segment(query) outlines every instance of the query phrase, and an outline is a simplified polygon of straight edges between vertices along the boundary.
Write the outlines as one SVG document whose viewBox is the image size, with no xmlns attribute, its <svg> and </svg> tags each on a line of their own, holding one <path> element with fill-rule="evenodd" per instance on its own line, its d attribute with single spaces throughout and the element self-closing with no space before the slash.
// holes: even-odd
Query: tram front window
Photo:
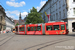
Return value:
<svg viewBox="0 0 75 50">
<path fill-rule="evenodd" d="M 63 25 L 61 25 L 61 30 L 65 30 L 65 26 Z"/>
<path fill-rule="evenodd" d="M 18 28 L 16 28 L 16 31 L 18 31 Z"/>
</svg>

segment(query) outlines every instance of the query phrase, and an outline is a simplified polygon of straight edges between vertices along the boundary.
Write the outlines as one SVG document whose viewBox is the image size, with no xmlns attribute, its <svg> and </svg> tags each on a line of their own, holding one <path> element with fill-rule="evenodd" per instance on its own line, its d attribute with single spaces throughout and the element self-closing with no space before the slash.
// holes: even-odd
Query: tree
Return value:
<svg viewBox="0 0 75 50">
<path fill-rule="evenodd" d="M 15 26 L 19 25 L 18 22 Z"/>
<path fill-rule="evenodd" d="M 30 12 L 27 17 L 25 24 L 29 24 L 30 23 L 34 24 L 39 23 L 43 23 L 43 20 L 41 14 L 43 13 L 39 13 L 36 11 L 38 10 L 33 7 L 30 11 Z"/>
</svg>

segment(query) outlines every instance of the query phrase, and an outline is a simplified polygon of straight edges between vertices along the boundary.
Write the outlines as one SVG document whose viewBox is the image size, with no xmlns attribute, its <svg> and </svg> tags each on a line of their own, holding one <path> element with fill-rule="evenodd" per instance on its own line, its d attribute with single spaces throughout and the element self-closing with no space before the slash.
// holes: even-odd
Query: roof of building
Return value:
<svg viewBox="0 0 75 50">
<path fill-rule="evenodd" d="M 10 18 L 11 17 L 6 16 L 10 21 L 14 23 L 15 22 L 11 20 L 14 20 Z"/>
<path fill-rule="evenodd" d="M 50 0 L 48 0 L 39 11 L 40 12 L 47 4 Z"/>
<path fill-rule="evenodd" d="M 2 11 L 6 16 L 5 10 L 0 4 L 0 11 Z"/>
<path fill-rule="evenodd" d="M 15 22 L 19 22 L 19 20 L 12 20 Z"/>
</svg>

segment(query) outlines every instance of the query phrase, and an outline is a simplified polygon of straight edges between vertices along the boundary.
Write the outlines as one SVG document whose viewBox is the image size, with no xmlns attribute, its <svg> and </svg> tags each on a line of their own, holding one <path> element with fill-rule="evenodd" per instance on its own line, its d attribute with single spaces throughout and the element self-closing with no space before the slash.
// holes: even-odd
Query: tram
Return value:
<svg viewBox="0 0 75 50">
<path fill-rule="evenodd" d="M 14 34 L 16 32 L 15 28 L 13 28 L 12 31 Z"/>
<path fill-rule="evenodd" d="M 19 25 L 15 27 L 16 29 L 16 33 L 14 34 L 27 35 L 60 35 L 64 34 L 62 35 L 68 34 L 68 30 L 66 24 L 68 23 L 66 22 L 50 22 L 52 23 L 39 24 L 33 24 L 23 25 Z"/>
</svg>

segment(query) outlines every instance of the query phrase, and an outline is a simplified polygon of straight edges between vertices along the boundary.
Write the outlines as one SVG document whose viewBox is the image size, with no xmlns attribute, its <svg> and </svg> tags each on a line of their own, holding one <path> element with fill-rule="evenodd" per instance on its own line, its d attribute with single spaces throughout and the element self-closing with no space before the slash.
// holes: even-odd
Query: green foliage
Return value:
<svg viewBox="0 0 75 50">
<path fill-rule="evenodd" d="M 41 16 L 42 13 L 38 13 L 37 11 L 38 10 L 33 7 L 30 11 L 30 12 L 27 17 L 25 24 L 29 24 L 30 23 L 34 24 L 39 23 L 43 23 L 44 22 Z"/>
<path fill-rule="evenodd" d="M 19 25 L 18 22 L 15 26 Z"/>
</svg>

